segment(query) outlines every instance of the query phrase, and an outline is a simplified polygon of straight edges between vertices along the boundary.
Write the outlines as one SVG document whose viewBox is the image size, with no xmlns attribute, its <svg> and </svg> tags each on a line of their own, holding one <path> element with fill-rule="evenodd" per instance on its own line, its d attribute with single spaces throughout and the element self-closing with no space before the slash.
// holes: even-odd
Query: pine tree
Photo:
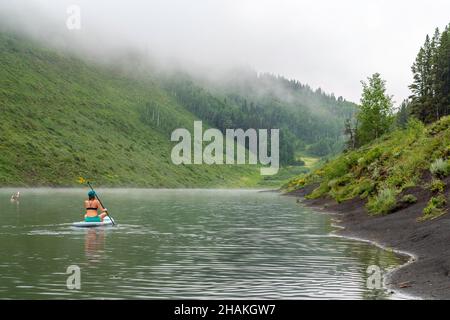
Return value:
<svg viewBox="0 0 450 320">
<path fill-rule="evenodd" d="M 431 46 L 432 51 L 431 58 L 431 76 L 432 102 L 433 108 L 435 112 L 435 120 L 439 120 L 441 112 L 439 104 L 439 87 L 438 83 L 439 71 L 439 54 L 440 40 L 441 34 L 438 27 L 436 28 L 432 39 Z"/>
<path fill-rule="evenodd" d="M 436 57 L 435 76 L 435 84 L 436 96 L 435 100 L 437 111 L 439 116 L 450 115 L 450 23 L 442 33 L 439 42 L 439 46 L 437 49 Z"/>
<path fill-rule="evenodd" d="M 415 62 L 412 67 L 414 81 L 410 88 L 413 93 L 412 100 L 412 112 L 416 117 L 428 123 L 433 112 L 432 108 L 433 102 L 432 65 L 434 50 L 433 45 L 428 34 L 424 44 L 421 48 Z"/>
<path fill-rule="evenodd" d="M 413 83 L 409 87 L 412 93 L 410 97 L 412 101 L 411 107 L 411 111 L 417 118 L 421 119 L 425 119 L 424 109 L 422 108 L 423 102 L 424 90 L 423 71 L 424 51 L 423 47 L 421 47 L 417 56 L 411 68 L 413 75 Z"/>
<path fill-rule="evenodd" d="M 400 106 L 399 110 L 396 115 L 396 126 L 400 128 L 405 128 L 409 119 L 409 101 L 405 99 Z"/>
<path fill-rule="evenodd" d="M 425 122 L 429 123 L 437 120 L 443 116 L 449 114 L 450 109 L 450 35 L 449 24 L 441 34 L 437 27 L 432 38 L 427 35 L 424 45 L 421 48 L 412 67 L 413 77 L 413 83 L 409 86 L 412 92 L 410 110 L 412 115 Z"/>
</svg>

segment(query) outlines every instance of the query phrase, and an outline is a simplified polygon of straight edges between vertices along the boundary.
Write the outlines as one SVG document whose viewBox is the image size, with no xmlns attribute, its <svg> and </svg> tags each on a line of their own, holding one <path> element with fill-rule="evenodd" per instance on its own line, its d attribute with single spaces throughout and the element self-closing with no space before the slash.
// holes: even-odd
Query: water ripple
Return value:
<svg viewBox="0 0 450 320">
<path fill-rule="evenodd" d="M 389 298 L 383 289 L 369 290 L 366 285 L 368 265 L 377 265 L 386 270 L 401 263 L 397 256 L 366 244 L 329 235 L 333 229 L 330 219 L 296 203 L 294 199 L 286 198 L 273 193 L 259 193 L 252 191 L 194 190 L 134 190 L 132 194 L 118 190 L 102 190 L 103 199 L 114 213 L 118 226 L 113 228 L 95 229 L 78 229 L 71 226 L 72 221 L 81 220 L 78 212 L 71 216 L 59 209 L 79 206 L 80 195 L 79 191 L 66 191 L 56 198 L 47 193 L 26 191 L 19 207 L 0 207 L 0 212 L 3 224 L 0 228 L 0 242 L 9 244 L 0 251 L 0 298 L 23 298 L 40 299 L 44 298 L 127 299 L 164 299 L 168 298 L 223 299 L 358 299 Z M 66 286 L 68 265 L 78 265 L 81 269 L 81 291 L 68 290 Z M 0 200 L 8 197 L 0 191 Z M 134 206 L 128 205 L 131 198 Z"/>
</svg>

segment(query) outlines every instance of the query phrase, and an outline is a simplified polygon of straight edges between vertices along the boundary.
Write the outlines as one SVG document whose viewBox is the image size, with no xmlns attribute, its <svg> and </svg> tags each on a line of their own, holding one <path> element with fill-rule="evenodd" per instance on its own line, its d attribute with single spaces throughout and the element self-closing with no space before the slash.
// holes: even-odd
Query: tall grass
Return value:
<svg viewBox="0 0 450 320">
<path fill-rule="evenodd" d="M 308 197 L 315 198 L 329 196 L 339 202 L 358 197 L 368 199 L 367 208 L 371 214 L 387 214 L 396 208 L 396 195 L 409 188 L 420 184 L 423 175 L 429 170 L 436 176 L 449 175 L 449 162 L 445 160 L 450 156 L 450 115 L 427 127 L 417 120 L 411 120 L 406 129 L 394 131 L 359 149 L 347 152 L 329 161 L 312 173 L 292 180 L 286 186 L 286 190 L 292 190 L 314 184 L 319 185 Z M 435 182 L 432 187 L 441 191 L 443 185 Z"/>
<path fill-rule="evenodd" d="M 449 163 L 441 158 L 439 158 L 432 162 L 430 166 L 430 172 L 435 176 L 440 177 L 444 177 L 448 175 L 450 171 Z"/>
<path fill-rule="evenodd" d="M 392 211 L 396 204 L 396 195 L 395 190 L 388 188 L 382 190 L 375 196 L 370 198 L 367 204 L 367 208 L 370 213 L 375 215 L 380 214 L 387 214 Z"/>
</svg>

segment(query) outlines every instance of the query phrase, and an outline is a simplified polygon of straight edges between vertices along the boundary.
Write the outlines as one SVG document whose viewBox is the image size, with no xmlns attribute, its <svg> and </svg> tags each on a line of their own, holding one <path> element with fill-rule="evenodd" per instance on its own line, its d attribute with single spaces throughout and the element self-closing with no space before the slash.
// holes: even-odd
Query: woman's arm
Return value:
<svg viewBox="0 0 450 320">
<path fill-rule="evenodd" d="M 101 209 L 100 210 L 103 212 L 106 212 L 107 210 L 108 209 L 104 208 L 98 200 L 96 200 L 97 202 L 97 207 Z"/>
</svg>

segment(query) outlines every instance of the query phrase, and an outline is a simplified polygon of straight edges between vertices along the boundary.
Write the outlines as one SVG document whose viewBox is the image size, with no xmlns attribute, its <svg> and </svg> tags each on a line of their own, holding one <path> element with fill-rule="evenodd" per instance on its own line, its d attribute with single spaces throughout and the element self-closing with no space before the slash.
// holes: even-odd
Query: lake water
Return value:
<svg viewBox="0 0 450 320">
<path fill-rule="evenodd" d="M 390 298 L 385 290 L 367 288 L 368 266 L 375 265 L 385 270 L 403 262 L 391 253 L 367 244 L 330 235 L 333 230 L 329 216 L 317 213 L 296 203 L 296 199 L 274 193 L 240 190 L 140 190 L 120 189 L 98 190 L 103 201 L 119 226 L 93 229 L 78 229 L 71 226 L 72 222 L 82 220 L 82 206 L 87 190 L 24 189 L 19 203 L 12 203 L 9 199 L 14 190 L 0 189 L 0 298 L 50 299 L 57 298 L 104 298 L 108 299 L 151 298 L 195 298 L 230 299 L 234 298 L 263 299 L 269 298 L 298 299 L 318 298 L 335 299 L 361 299 Z M 67 268 L 72 265 L 79 266 L 81 274 L 81 290 L 67 289 Z"/>
</svg>

